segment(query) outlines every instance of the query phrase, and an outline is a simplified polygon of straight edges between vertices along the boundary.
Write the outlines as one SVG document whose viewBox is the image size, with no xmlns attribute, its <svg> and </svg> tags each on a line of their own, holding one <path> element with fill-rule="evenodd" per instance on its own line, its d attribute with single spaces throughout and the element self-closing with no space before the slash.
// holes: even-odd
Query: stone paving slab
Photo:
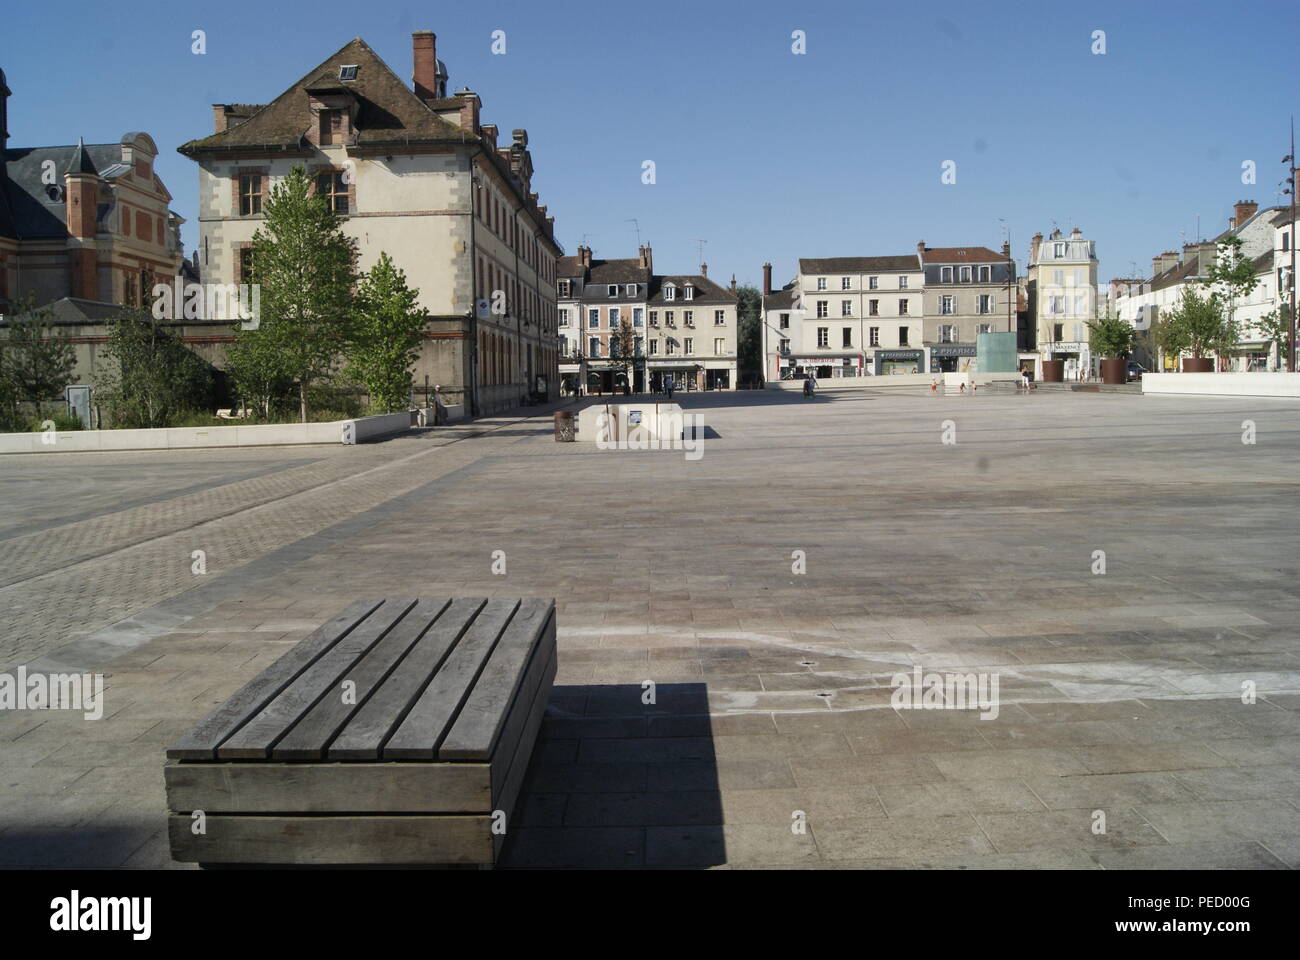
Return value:
<svg viewBox="0 0 1300 960">
<path fill-rule="evenodd" d="M 24 663 L 106 673 L 103 720 L 65 711 L 0 711 L 0 866 L 177 867 L 167 857 L 161 765 L 164 746 L 321 622 L 359 596 L 394 594 L 556 597 L 560 670 L 504 855 L 512 867 L 963 869 L 1284 869 L 1300 864 L 1300 646 L 1295 463 L 1300 460 L 1300 408 L 1283 401 L 1191 397 L 1152 405 L 1139 396 L 1074 394 L 945 398 L 891 388 L 803 399 L 769 394 L 687 395 L 713 428 L 699 461 L 671 451 L 603 451 L 552 442 L 549 417 L 502 419 L 366 447 L 56 456 L 5 475 L 0 542 L 20 547 L 1 561 L 0 672 Z M 969 709 L 895 709 L 892 678 L 921 672 L 998 675 L 997 719 Z M 209 573 L 191 574 L 191 549 L 208 550 Z M 1244 418 L 1258 423 L 1257 445 L 1240 444 Z M 941 444 L 942 420 L 956 421 L 957 445 Z M 507 573 L 492 575 L 492 551 L 505 552 Z M 1093 551 L 1106 551 L 1106 574 L 1092 573 Z M 793 572 L 793 551 L 803 551 L 807 572 Z"/>
</svg>

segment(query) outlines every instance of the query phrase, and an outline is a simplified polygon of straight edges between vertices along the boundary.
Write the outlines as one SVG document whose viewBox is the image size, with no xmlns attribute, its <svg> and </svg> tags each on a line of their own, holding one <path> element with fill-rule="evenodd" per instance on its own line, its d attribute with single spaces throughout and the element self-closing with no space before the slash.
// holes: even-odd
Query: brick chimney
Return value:
<svg viewBox="0 0 1300 960">
<path fill-rule="evenodd" d="M 918 259 L 923 265 L 924 259 L 925 245 L 923 241 L 917 241 L 916 250 Z"/>
<path fill-rule="evenodd" d="M 1043 236 L 1041 232 L 1036 232 L 1031 240 L 1030 264 L 1038 262 L 1040 248 L 1043 241 Z"/>
<path fill-rule="evenodd" d="M 730 281 L 730 291 L 734 294 L 737 288 L 737 281 L 735 275 L 733 274 Z"/>
<path fill-rule="evenodd" d="M 1234 206 L 1234 222 L 1230 222 L 1230 227 L 1235 228 L 1239 227 L 1245 223 L 1248 219 L 1256 213 L 1258 206 L 1256 202 L 1252 201 L 1239 201 Z"/>
<path fill-rule="evenodd" d="M 702 263 L 700 266 L 701 275 L 706 278 L 708 277 L 707 271 L 708 267 L 707 263 Z"/>
<path fill-rule="evenodd" d="M 772 292 L 772 265 L 768 262 L 763 264 L 762 269 L 763 283 L 762 292 L 764 296 L 770 296 Z"/>
<path fill-rule="evenodd" d="M 592 256 L 592 252 L 590 248 L 581 244 L 578 248 L 578 260 L 580 266 L 588 268 L 591 266 Z"/>
<path fill-rule="evenodd" d="M 647 244 L 639 247 L 639 267 L 653 273 L 653 263 L 651 246 Z"/>
<path fill-rule="evenodd" d="M 415 94 L 422 100 L 439 99 L 437 68 L 436 45 L 436 36 L 432 31 L 424 30 L 412 33 L 412 45 L 413 67 L 412 83 Z"/>
<path fill-rule="evenodd" d="M 1010 259 L 1011 255 L 1011 249 L 1009 241 L 1005 241 L 1002 245 L 1001 251 L 1003 256 Z"/>
<path fill-rule="evenodd" d="M 479 119 L 481 108 L 481 102 L 477 94 L 467 89 L 455 93 L 455 98 L 460 101 L 460 109 L 459 126 L 464 130 L 472 134 L 480 133 Z"/>
</svg>

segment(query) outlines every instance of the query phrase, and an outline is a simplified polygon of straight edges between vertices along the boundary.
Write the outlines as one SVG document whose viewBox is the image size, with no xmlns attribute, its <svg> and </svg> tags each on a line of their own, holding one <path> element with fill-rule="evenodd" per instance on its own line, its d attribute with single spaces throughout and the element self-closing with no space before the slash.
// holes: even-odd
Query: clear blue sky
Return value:
<svg viewBox="0 0 1300 960">
<path fill-rule="evenodd" d="M 529 131 L 541 198 L 555 215 L 560 239 L 570 253 L 585 236 L 600 257 L 635 256 L 635 217 L 662 273 L 693 271 L 702 237 L 711 277 L 759 283 L 761 262 L 772 261 L 778 283 L 791 278 L 798 257 L 906 253 L 917 244 L 1000 246 L 1004 218 L 1022 269 L 1032 233 L 1077 225 L 1098 242 L 1102 279 L 1149 270 L 1151 255 L 1193 239 L 1198 215 L 1206 237 L 1223 229 L 1235 200 L 1276 203 L 1289 117 L 1297 109 L 1299 20 L 1294 2 L 883 3 L 746 0 L 454 3 L 190 3 L 147 1 L 109 4 L 8 4 L 0 30 L 0 63 L 9 77 L 11 146 L 116 141 L 126 130 L 147 130 L 163 149 L 158 168 L 185 219 L 186 249 L 197 243 L 197 168 L 174 151 L 178 143 L 210 133 L 213 102 L 266 102 L 354 36 L 362 36 L 403 79 L 410 79 L 410 31 L 432 28 L 453 89 L 473 88 L 484 101 L 483 121 Z M 1241 184 L 1242 160 L 1258 163 L 1258 184 Z M 193 29 L 206 30 L 207 55 L 190 53 Z M 506 30 L 507 55 L 491 54 L 491 32 Z M 791 54 L 791 32 L 806 31 L 807 54 Z M 1092 31 L 1106 31 L 1106 55 L 1091 54 Z M 957 163 L 957 184 L 939 182 L 946 159 Z M 656 162 L 657 184 L 641 184 L 641 164 Z"/>
</svg>

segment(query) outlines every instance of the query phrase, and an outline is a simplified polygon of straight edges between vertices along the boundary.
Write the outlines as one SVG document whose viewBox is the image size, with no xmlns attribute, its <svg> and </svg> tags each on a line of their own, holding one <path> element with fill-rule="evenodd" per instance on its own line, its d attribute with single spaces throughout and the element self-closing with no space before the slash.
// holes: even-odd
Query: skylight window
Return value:
<svg viewBox="0 0 1300 960">
<path fill-rule="evenodd" d="M 358 65 L 342 65 L 339 69 L 339 81 L 354 81 L 357 75 Z"/>
</svg>

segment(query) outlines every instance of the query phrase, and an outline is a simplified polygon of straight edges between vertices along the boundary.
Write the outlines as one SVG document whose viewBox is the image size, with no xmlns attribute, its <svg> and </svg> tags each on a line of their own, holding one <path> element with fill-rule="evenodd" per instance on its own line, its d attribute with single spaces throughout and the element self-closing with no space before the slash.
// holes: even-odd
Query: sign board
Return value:
<svg viewBox="0 0 1300 960">
<path fill-rule="evenodd" d="M 76 414 L 85 430 L 91 428 L 91 387 L 87 385 L 70 385 L 65 388 L 65 398 L 70 413 Z"/>
</svg>

